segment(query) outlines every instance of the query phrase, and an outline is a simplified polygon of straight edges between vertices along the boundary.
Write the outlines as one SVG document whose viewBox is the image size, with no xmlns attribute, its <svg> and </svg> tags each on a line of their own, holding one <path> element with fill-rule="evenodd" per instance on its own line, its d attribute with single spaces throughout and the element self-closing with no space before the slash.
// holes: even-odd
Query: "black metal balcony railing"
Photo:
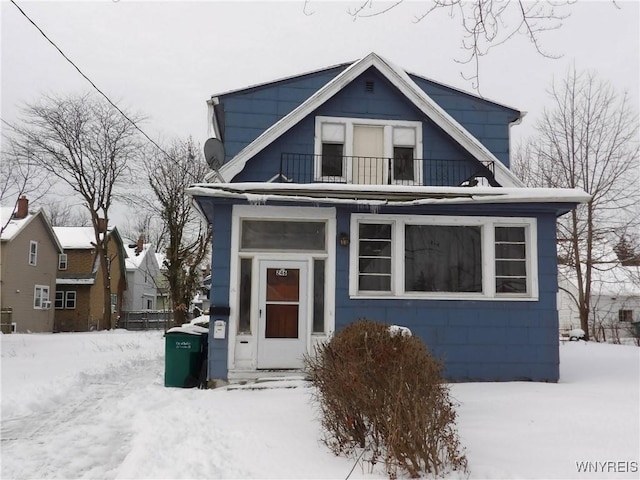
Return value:
<svg viewBox="0 0 640 480">
<path fill-rule="evenodd" d="M 383 185 L 394 184 L 417 186 L 449 186 L 476 185 L 480 177 L 485 178 L 487 183 L 493 186 L 499 186 L 494 177 L 494 162 L 490 161 L 429 159 L 386 158 L 282 153 L 280 161 L 280 181 L 295 183 L 338 183 Z"/>
</svg>

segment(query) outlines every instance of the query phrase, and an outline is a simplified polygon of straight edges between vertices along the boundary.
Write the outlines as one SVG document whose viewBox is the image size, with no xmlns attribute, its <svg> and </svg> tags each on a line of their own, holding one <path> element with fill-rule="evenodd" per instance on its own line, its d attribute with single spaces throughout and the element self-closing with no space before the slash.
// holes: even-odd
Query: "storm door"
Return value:
<svg viewBox="0 0 640 480">
<path fill-rule="evenodd" d="M 258 360 L 258 369 L 297 369 L 303 366 L 303 355 L 307 352 L 308 318 L 307 303 L 308 265 L 307 261 L 285 261 L 263 260 L 259 262 L 259 279 Z"/>
</svg>

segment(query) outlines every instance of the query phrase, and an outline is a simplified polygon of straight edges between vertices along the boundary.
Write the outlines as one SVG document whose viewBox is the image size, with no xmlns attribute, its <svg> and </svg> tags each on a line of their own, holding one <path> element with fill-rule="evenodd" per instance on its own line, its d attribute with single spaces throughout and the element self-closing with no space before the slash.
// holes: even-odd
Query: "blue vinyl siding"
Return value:
<svg viewBox="0 0 640 480">
<path fill-rule="evenodd" d="M 200 202 L 212 226 L 214 233 L 212 252 L 210 303 L 211 307 L 218 306 L 229 306 L 230 249 L 231 241 L 231 216 L 232 210 L 231 205 L 219 204 L 214 206 L 213 202 Z M 213 339 L 211 327 L 209 331 L 208 378 L 223 379 L 227 378 L 228 362 L 228 338 L 229 318 L 213 314 L 210 318 L 211 325 L 216 320 L 220 319 L 227 322 L 227 331 L 224 339 Z"/>
<path fill-rule="evenodd" d="M 442 108 L 461 124 L 498 158 L 509 168 L 509 125 L 520 117 L 520 112 L 514 109 L 491 102 L 415 75 L 410 75 L 411 79 Z"/>
<path fill-rule="evenodd" d="M 357 78 L 332 98 L 255 156 L 233 180 L 237 182 L 252 181 L 268 181 L 280 171 L 280 156 L 281 152 L 301 154 L 314 154 L 315 117 L 320 116 L 363 118 L 381 120 L 399 120 L 422 121 L 423 151 L 418 153 L 416 157 L 438 162 L 467 160 L 467 174 L 463 174 L 458 164 L 452 164 L 452 173 L 443 177 L 447 179 L 445 185 L 452 186 L 458 185 L 478 169 L 478 164 L 472 156 L 426 117 L 377 71 L 370 69 Z M 425 168 L 423 182 L 427 185 L 442 185 L 442 182 L 429 178 L 430 169 Z M 373 82 L 375 91 L 371 93 L 365 91 L 365 82 Z M 308 175 L 307 181 L 312 182 L 312 164 L 304 168 Z M 306 162 L 311 163 L 314 158 L 308 157 Z"/>
<path fill-rule="evenodd" d="M 345 67 L 337 67 L 310 74 L 229 93 L 219 96 L 220 109 L 224 111 L 224 130 L 223 135 L 227 161 L 232 158 L 273 124 L 288 114 L 302 103 L 342 71 Z"/>
<path fill-rule="evenodd" d="M 511 381 L 516 380 L 557 381 L 559 373 L 558 338 L 558 321 L 556 305 L 556 271 L 555 212 L 558 205 L 534 205 L 510 205 L 426 206 L 410 209 L 382 208 L 380 214 L 422 214 L 504 216 L 528 216 L 537 218 L 539 297 L 538 301 L 474 301 L 395 299 L 352 299 L 349 295 L 349 249 L 336 245 L 335 326 L 338 331 L 351 322 L 363 318 L 405 326 L 412 330 L 444 364 L 446 377 L 453 381 Z M 234 201 L 198 197 L 199 202 L 208 216 L 214 220 L 214 235 L 211 300 L 211 305 L 228 305 L 229 287 L 231 205 Z M 210 344 L 209 378 L 226 378 L 227 342 L 213 340 Z M 350 232 L 350 214 L 363 211 L 347 207 L 338 207 L 336 214 L 336 232 Z"/>
</svg>

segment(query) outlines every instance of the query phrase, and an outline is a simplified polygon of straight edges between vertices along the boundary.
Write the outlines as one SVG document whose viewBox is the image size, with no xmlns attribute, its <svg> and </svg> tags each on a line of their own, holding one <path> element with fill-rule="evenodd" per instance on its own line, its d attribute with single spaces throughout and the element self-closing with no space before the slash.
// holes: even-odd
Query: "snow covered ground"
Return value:
<svg viewBox="0 0 640 480">
<path fill-rule="evenodd" d="M 97 478 L 346 478 L 354 462 L 333 456 L 320 441 L 319 424 L 310 398 L 311 390 L 303 381 L 289 382 L 298 388 L 196 390 L 163 387 L 164 343 L 162 332 L 135 332 L 116 331 L 98 333 L 1 335 L 2 478 Z M 554 384 L 516 382 L 453 384 L 451 394 L 460 403 L 458 428 L 468 458 L 471 478 L 640 478 L 640 347 L 577 343 L 561 344 L 561 382 Z M 384 478 L 384 471 L 357 467 L 349 478 Z"/>
</svg>

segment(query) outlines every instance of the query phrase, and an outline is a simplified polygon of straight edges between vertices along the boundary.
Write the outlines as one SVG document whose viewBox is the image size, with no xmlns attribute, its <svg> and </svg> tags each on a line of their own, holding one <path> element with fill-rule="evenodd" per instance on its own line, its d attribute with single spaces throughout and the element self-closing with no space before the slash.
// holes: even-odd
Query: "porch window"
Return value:
<svg viewBox="0 0 640 480">
<path fill-rule="evenodd" d="M 477 226 L 410 225 L 405 226 L 405 292 L 482 292 L 482 248 L 481 228 Z"/>
<path fill-rule="evenodd" d="M 533 282 L 537 277 L 536 219 L 529 218 L 419 216 L 354 214 L 350 223 L 354 238 L 351 244 L 350 285 L 350 296 L 373 297 L 488 300 L 497 299 L 536 299 L 538 295 L 537 284 Z"/>
<path fill-rule="evenodd" d="M 246 250 L 291 250 L 314 251 L 325 251 L 326 222 L 287 221 L 269 220 L 243 220 L 241 230 L 241 249 Z"/>
<path fill-rule="evenodd" d="M 512 293 L 521 294 L 527 292 L 527 269 L 526 246 L 526 236 L 525 227 L 501 227 L 495 227 L 495 251 L 496 293 Z"/>
<path fill-rule="evenodd" d="M 376 224 L 362 223 L 359 225 L 358 280 L 358 287 L 360 291 L 366 291 L 391 292 L 392 257 L 391 255 L 392 249 L 392 224 Z"/>
</svg>

